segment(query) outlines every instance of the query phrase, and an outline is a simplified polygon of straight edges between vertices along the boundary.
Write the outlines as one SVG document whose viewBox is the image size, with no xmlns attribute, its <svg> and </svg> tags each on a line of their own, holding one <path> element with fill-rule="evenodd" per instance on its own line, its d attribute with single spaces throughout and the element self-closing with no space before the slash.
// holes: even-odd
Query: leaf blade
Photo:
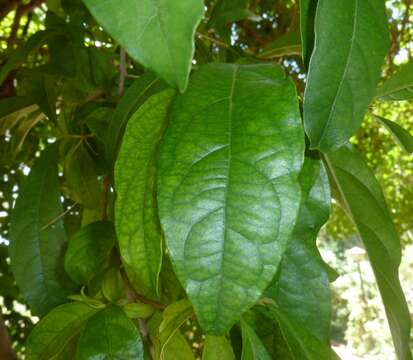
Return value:
<svg viewBox="0 0 413 360">
<path fill-rule="evenodd" d="M 122 45 L 132 58 L 151 69 L 172 86 L 178 87 L 180 91 L 184 91 L 187 85 L 194 49 L 194 40 L 195 30 L 199 23 L 204 11 L 202 0 L 184 0 L 177 2 L 173 0 L 144 0 L 131 2 L 127 0 L 111 0 L 104 3 L 98 0 L 83 0 L 93 15 L 114 38 Z"/>
<path fill-rule="evenodd" d="M 157 171 L 156 166 L 159 143 L 166 126 L 168 110 L 175 94 L 174 90 L 167 90 L 154 95 L 131 117 L 126 130 L 123 143 L 115 167 L 115 178 L 117 193 L 115 208 L 115 220 L 122 259 L 133 286 L 140 292 L 153 298 L 158 296 L 158 281 L 162 259 L 162 234 L 157 212 L 156 193 L 156 181 Z"/>
<path fill-rule="evenodd" d="M 174 267 L 192 302 L 202 327 L 208 334 L 221 335 L 258 299 L 261 293 L 272 279 L 297 215 L 300 192 L 296 178 L 302 165 L 304 143 L 295 90 L 280 68 L 269 65 L 255 65 L 243 66 L 223 64 L 207 65 L 194 76 L 187 93 L 177 98 L 172 111 L 171 124 L 161 145 L 159 190 L 158 199 L 161 221 Z M 247 196 L 254 210 L 250 210 L 244 201 Z M 250 86 L 254 86 L 255 97 L 251 97 Z M 289 137 L 289 146 L 282 142 Z M 211 77 L 215 84 L 213 89 L 210 85 Z M 242 188 L 244 198 L 238 196 Z"/>
<path fill-rule="evenodd" d="M 388 79 L 380 86 L 378 88 L 376 92 L 376 98 L 383 101 L 395 101 L 408 100 L 413 98 L 413 61 L 400 67 L 397 72 L 393 76 Z"/>
<path fill-rule="evenodd" d="M 327 0 L 319 0 L 316 14 L 315 27 L 315 49 L 310 61 L 308 79 L 304 97 L 304 118 L 305 128 L 311 143 L 311 147 L 326 151 L 336 148 L 344 144 L 348 139 L 358 128 L 370 102 L 373 98 L 376 86 L 379 79 L 383 61 L 389 45 L 389 36 L 383 0 L 371 0 L 367 1 L 353 0 L 341 0 L 333 3 Z M 343 45 L 338 47 L 338 43 Z"/>
<path fill-rule="evenodd" d="M 379 185 L 372 172 L 364 162 L 357 152 L 349 146 L 346 146 L 324 157 L 333 182 L 338 189 L 339 199 L 355 224 L 364 243 L 373 269 L 385 308 L 396 351 L 400 359 L 411 359 L 411 353 L 409 349 L 410 333 L 410 315 L 398 276 L 398 269 L 401 258 L 401 247 L 399 239 L 387 209 L 384 198 Z"/>
</svg>

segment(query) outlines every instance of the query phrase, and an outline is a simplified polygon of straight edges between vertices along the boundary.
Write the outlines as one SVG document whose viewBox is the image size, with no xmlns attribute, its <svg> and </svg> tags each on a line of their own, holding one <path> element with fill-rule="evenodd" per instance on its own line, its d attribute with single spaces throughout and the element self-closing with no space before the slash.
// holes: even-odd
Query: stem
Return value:
<svg viewBox="0 0 413 360">
<path fill-rule="evenodd" d="M 6 327 L 4 323 L 0 307 L 0 359 L 5 360 L 15 360 L 16 356 L 12 348 L 9 336 L 8 335 Z"/>
</svg>

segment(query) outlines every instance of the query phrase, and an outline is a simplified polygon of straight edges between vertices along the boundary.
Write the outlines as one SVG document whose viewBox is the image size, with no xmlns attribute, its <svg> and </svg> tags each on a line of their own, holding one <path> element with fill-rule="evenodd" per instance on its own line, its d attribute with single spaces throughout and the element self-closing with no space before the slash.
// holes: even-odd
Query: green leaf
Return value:
<svg viewBox="0 0 413 360">
<path fill-rule="evenodd" d="M 381 122 L 392 134 L 396 140 L 405 151 L 409 153 L 413 153 L 413 136 L 406 130 L 402 127 L 396 123 L 387 119 L 384 118 L 377 115 L 372 114 L 372 116 Z"/>
<path fill-rule="evenodd" d="M 70 346 L 71 342 L 78 337 L 84 326 L 88 318 L 94 315 L 98 310 L 83 303 L 75 302 L 62 305 L 54 309 L 39 322 L 32 331 L 27 341 L 27 360 L 51 360 L 60 359 L 63 354 L 67 351 L 67 346 Z"/>
<path fill-rule="evenodd" d="M 318 0 L 300 0 L 300 27 L 301 33 L 302 55 L 303 61 L 306 68 L 308 67 L 313 50 L 314 46 L 315 34 L 314 27 L 317 4 Z"/>
<path fill-rule="evenodd" d="M 37 50 L 43 45 L 51 38 L 59 34 L 58 32 L 45 30 L 36 32 L 32 37 L 30 37 L 24 45 L 20 47 L 9 57 L 7 62 L 0 68 L 0 85 L 4 82 L 10 72 L 21 64 L 31 52 Z"/>
<path fill-rule="evenodd" d="M 157 211 L 156 194 L 157 160 L 160 141 L 166 126 L 168 110 L 174 95 L 175 90 L 167 90 L 154 95 L 130 118 L 115 168 L 115 181 L 117 193 L 115 208 L 116 227 L 122 259 L 131 282 L 138 292 L 153 298 L 158 296 L 158 281 L 162 258 L 162 234 Z"/>
<path fill-rule="evenodd" d="M 116 242 L 116 236 L 112 222 L 104 221 L 99 221 L 90 224 L 82 228 L 70 239 L 68 249 L 65 255 L 64 265 L 66 271 L 73 280 L 79 284 L 87 284 L 90 279 L 100 270 L 108 259 L 109 254 Z"/>
<path fill-rule="evenodd" d="M 246 321 L 242 320 L 241 319 L 242 342 L 242 351 L 241 360 L 271 360 L 272 358 L 263 344 L 251 326 L 248 325 Z"/>
<path fill-rule="evenodd" d="M 13 97 L 5 98 L 0 100 L 0 119 L 13 113 L 23 109 L 26 108 L 30 107 L 33 103 L 32 99 L 26 96 L 15 96 L 17 97 Z"/>
<path fill-rule="evenodd" d="M 304 118 L 305 128 L 311 143 L 311 147 L 327 151 L 343 145 L 358 128 L 367 109 L 374 96 L 376 86 L 381 73 L 381 67 L 389 46 L 389 35 L 383 0 L 319 0 L 317 10 L 315 22 L 315 41 L 316 45 L 310 61 L 307 84 L 304 97 Z"/>
<path fill-rule="evenodd" d="M 411 359 L 411 354 L 409 349 L 410 329 L 410 315 L 398 276 L 398 269 L 401 258 L 401 248 L 400 241 L 390 217 L 380 186 L 373 174 L 357 152 L 349 146 L 345 146 L 334 152 L 328 154 L 325 158 L 331 177 L 331 181 L 337 190 L 339 200 L 345 210 L 354 222 L 365 245 L 383 301 L 395 346 L 399 359 Z"/>
<path fill-rule="evenodd" d="M 95 162 L 90 155 L 88 151 L 83 144 L 78 142 L 69 152 L 65 160 L 65 176 L 69 189 L 69 193 L 72 199 L 90 209 L 98 208 L 100 206 L 102 195 L 102 186 L 100 181 L 99 181 Z"/>
<path fill-rule="evenodd" d="M 158 199 L 161 221 L 165 234 L 170 255 L 179 279 L 183 284 L 194 307 L 201 326 L 208 334 L 223 335 L 239 319 L 242 313 L 255 303 L 273 278 L 295 223 L 300 199 L 300 191 L 297 179 L 303 160 L 304 142 L 295 89 L 279 67 L 271 65 L 248 65 L 212 64 L 201 68 L 193 77 L 186 93 L 176 99 L 171 117 L 171 122 L 161 147 L 159 190 Z"/>
<path fill-rule="evenodd" d="M 259 53 L 259 57 L 262 58 L 268 59 L 292 55 L 299 55 L 301 50 L 301 44 L 300 35 L 298 31 L 293 30 L 293 31 L 287 33 L 277 38 L 267 46 L 265 47 L 263 51 Z"/>
<path fill-rule="evenodd" d="M 84 2 L 98 22 L 122 45 L 131 57 L 146 67 L 152 70 L 172 86 L 177 87 L 182 92 L 186 89 L 194 51 L 194 34 L 204 12 L 204 5 L 202 0 L 182 0 L 178 1 L 172 0 L 108 0 L 104 2 L 100 0 L 84 0 Z"/>
<path fill-rule="evenodd" d="M 302 325 L 289 317 L 279 309 L 275 303 L 271 303 L 264 308 L 260 306 L 259 309 L 262 313 L 270 319 L 279 324 L 283 337 L 288 345 L 288 349 L 292 359 L 309 360 L 338 360 L 339 358 L 326 342 L 321 341 L 315 337 Z"/>
<path fill-rule="evenodd" d="M 117 305 L 109 305 L 103 310 L 97 313 L 90 318 L 79 340 L 76 356 L 76 360 L 110 359 L 113 360 L 144 360 L 143 344 L 139 333 L 135 325 Z"/>
<path fill-rule="evenodd" d="M 114 162 L 118 153 L 118 149 L 122 139 L 126 125 L 128 120 L 147 99 L 154 94 L 162 90 L 166 87 L 162 81 L 149 72 L 147 72 L 138 79 L 136 79 L 132 85 L 128 88 L 123 96 L 118 103 L 107 131 L 106 141 L 107 153 L 111 160 Z"/>
<path fill-rule="evenodd" d="M 301 201 L 299 216 L 291 239 L 282 261 L 277 279 L 266 291 L 266 295 L 276 301 L 280 309 L 289 317 L 304 325 L 309 332 L 322 341 L 328 342 L 330 331 L 331 309 L 329 278 L 325 265 L 316 246 L 316 239 L 321 226 L 328 220 L 331 200 L 327 174 L 321 161 L 316 158 L 306 157 L 303 168 L 299 178 L 303 195 Z"/>
<path fill-rule="evenodd" d="M 166 347 L 168 343 L 174 335 L 179 329 L 193 314 L 193 309 L 191 304 L 187 299 L 181 300 L 168 306 L 163 313 L 163 319 L 159 327 L 159 338 L 160 342 L 161 356 L 164 354 Z"/>
<path fill-rule="evenodd" d="M 125 297 L 126 297 L 126 291 L 122 276 L 120 272 L 117 268 L 109 268 L 105 273 L 102 282 L 102 292 L 105 298 L 111 302 L 115 303 L 117 301 Z"/>
<path fill-rule="evenodd" d="M 149 305 L 142 303 L 130 303 L 123 306 L 123 309 L 129 318 L 134 319 L 141 318 L 145 319 L 149 317 L 153 314 L 154 310 L 154 308 Z"/>
<path fill-rule="evenodd" d="M 30 173 L 21 186 L 16 204 L 11 216 L 10 233 L 10 256 L 11 264 L 16 281 L 24 296 L 34 313 L 42 315 L 54 307 L 66 301 L 69 290 L 64 287 L 71 287 L 70 283 L 64 273 L 63 264 L 64 251 L 66 244 L 66 235 L 61 216 L 63 212 L 60 196 L 58 180 L 58 154 L 56 146 L 50 146 L 43 153 L 41 157 L 32 168 Z"/>
<path fill-rule="evenodd" d="M 387 80 L 380 86 L 378 88 L 376 92 L 376 96 L 379 100 L 388 101 L 393 101 L 408 100 L 413 98 L 413 61 L 400 67 L 396 74 L 391 77 Z"/>
<path fill-rule="evenodd" d="M 194 360 L 194 356 L 186 338 L 182 335 L 180 331 L 176 331 L 165 347 L 162 358 L 162 360 Z M 218 359 L 223 359 L 222 357 Z"/>
<path fill-rule="evenodd" d="M 225 336 L 215 336 L 207 335 L 205 339 L 203 352 L 202 356 L 202 360 L 214 360 L 218 359 L 223 360 L 235 360 L 235 358 L 231 344 Z"/>
</svg>

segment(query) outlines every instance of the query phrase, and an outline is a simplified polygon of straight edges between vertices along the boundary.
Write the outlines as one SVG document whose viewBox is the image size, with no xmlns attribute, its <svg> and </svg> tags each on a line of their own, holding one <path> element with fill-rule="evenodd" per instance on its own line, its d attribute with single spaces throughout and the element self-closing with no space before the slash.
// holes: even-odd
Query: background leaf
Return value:
<svg viewBox="0 0 413 360">
<path fill-rule="evenodd" d="M 74 281 L 79 284 L 87 284 L 90 279 L 99 271 L 107 260 L 110 252 L 116 242 L 116 236 L 112 222 L 104 221 L 99 221 L 90 224 L 82 228 L 70 239 L 64 262 L 65 270 Z"/>
<path fill-rule="evenodd" d="M 386 80 L 381 86 L 379 86 L 376 92 L 376 97 L 380 100 L 389 101 L 393 101 L 408 100 L 413 98 L 413 61 L 404 65 L 399 68 L 395 75 Z"/>
<path fill-rule="evenodd" d="M 313 50 L 314 46 L 315 35 L 315 31 L 314 27 L 315 23 L 315 18 L 318 0 L 300 0 L 300 25 L 301 33 L 302 55 L 303 61 L 306 68 L 308 67 Z"/>
<path fill-rule="evenodd" d="M 231 345 L 230 341 L 224 336 L 215 336 L 207 335 L 205 339 L 203 352 L 202 356 L 202 360 L 213 360 L 217 359 L 224 360 L 235 360 L 235 358 Z"/>
<path fill-rule="evenodd" d="M 241 322 L 242 340 L 242 353 L 241 360 L 270 360 L 273 358 L 268 354 L 267 350 L 255 332 L 252 327 L 249 326 L 246 322 L 242 320 Z"/>
<path fill-rule="evenodd" d="M 297 216 L 300 194 L 297 177 L 302 165 L 304 142 L 295 89 L 279 68 L 271 65 L 259 65 L 241 66 L 225 64 L 214 64 L 203 67 L 195 74 L 186 93 L 176 98 L 170 124 L 161 147 L 160 179 L 158 199 L 161 221 L 165 234 L 170 255 L 179 279 L 183 284 L 194 307 L 203 330 L 214 335 L 224 334 L 259 297 L 274 276 Z"/>
<path fill-rule="evenodd" d="M 162 258 L 162 234 L 157 212 L 156 193 L 157 158 L 159 149 L 159 143 L 166 127 L 168 111 L 175 92 L 170 89 L 150 97 L 145 104 L 133 115 L 128 124 L 115 169 L 115 179 L 117 191 L 117 195 L 115 211 L 116 227 L 122 259 L 131 282 L 138 292 L 150 297 L 158 297 L 158 280 Z"/>
<path fill-rule="evenodd" d="M 186 90 L 194 49 L 194 34 L 204 12 L 203 0 L 181 0 L 177 2 L 173 0 L 108 0 L 103 3 L 99 0 L 83 0 L 93 15 L 112 36 L 123 46 L 130 56 L 143 65 L 151 69 L 172 86 L 178 87 L 182 91 Z"/>
<path fill-rule="evenodd" d="M 63 265 L 63 257 L 66 244 L 66 235 L 61 216 L 63 212 L 59 191 L 57 163 L 58 159 L 58 154 L 56 146 L 50 146 L 44 152 L 32 169 L 30 174 L 22 184 L 16 204 L 12 214 L 10 233 L 10 255 L 11 265 L 18 285 L 34 313 L 42 315 L 54 307 L 66 301 L 66 297 L 69 293 L 71 284 L 64 272 Z"/>
<path fill-rule="evenodd" d="M 311 147 L 326 151 L 343 145 L 358 128 L 367 109 L 374 96 L 375 89 L 381 73 L 381 67 L 389 46 L 389 35 L 383 0 L 339 0 L 332 2 L 328 0 L 319 0 L 317 10 L 315 24 L 315 48 L 309 65 L 308 78 L 304 98 L 304 119 L 306 132 L 310 139 Z"/>
</svg>

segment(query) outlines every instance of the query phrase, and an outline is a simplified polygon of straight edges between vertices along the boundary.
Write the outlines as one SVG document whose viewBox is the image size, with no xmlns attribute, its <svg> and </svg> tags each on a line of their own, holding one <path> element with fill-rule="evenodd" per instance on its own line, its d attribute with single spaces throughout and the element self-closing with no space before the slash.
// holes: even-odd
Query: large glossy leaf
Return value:
<svg viewBox="0 0 413 360">
<path fill-rule="evenodd" d="M 139 78 L 135 80 L 133 84 L 128 89 L 118 103 L 112 118 L 107 129 L 106 142 L 107 157 L 114 162 L 116 160 L 118 149 L 122 139 L 127 122 L 140 106 L 152 95 L 164 89 L 166 86 L 162 81 L 151 73 L 147 72 Z"/>
<path fill-rule="evenodd" d="M 85 328 L 80 337 L 76 356 L 76 360 L 91 360 L 100 359 L 123 360 L 144 360 L 142 341 L 138 330 L 134 324 L 126 315 L 121 308 L 115 305 L 110 305 L 89 319 Z"/>
<path fill-rule="evenodd" d="M 331 201 L 327 174 L 321 161 L 316 158 L 306 157 L 303 169 L 299 178 L 302 190 L 302 197 L 299 215 L 293 234 L 283 258 L 278 276 L 274 284 L 267 289 L 266 296 L 273 298 L 285 314 L 305 326 L 307 330 L 322 341 L 327 342 L 330 334 L 331 305 L 330 298 L 329 279 L 325 265 L 316 246 L 316 239 L 321 226 L 328 220 Z"/>
<path fill-rule="evenodd" d="M 413 61 L 400 67 L 396 74 L 391 77 L 387 80 L 380 86 L 378 88 L 376 92 L 376 97 L 381 100 L 395 101 L 413 99 Z"/>
<path fill-rule="evenodd" d="M 133 115 L 128 124 L 115 169 L 115 180 L 117 192 L 117 197 L 115 210 L 116 226 L 122 258 L 131 281 L 138 292 L 151 297 L 156 297 L 158 293 L 158 280 L 162 257 L 162 235 L 157 211 L 156 192 L 157 159 L 160 140 L 165 130 L 168 111 L 175 91 L 167 90 L 153 96 Z"/>
<path fill-rule="evenodd" d="M 215 335 L 224 334 L 259 297 L 274 275 L 294 225 L 298 210 L 300 193 L 297 177 L 302 165 L 304 141 L 295 91 L 291 81 L 287 79 L 280 68 L 272 65 L 246 65 L 214 64 L 201 68 L 193 78 L 187 92 L 175 101 L 170 125 L 161 148 L 160 179 L 158 199 L 160 213 L 170 255 L 179 279 L 183 284 L 194 306 L 201 325 L 206 332 Z"/>
<path fill-rule="evenodd" d="M 326 342 L 321 341 L 315 337 L 304 327 L 293 319 L 288 316 L 275 304 L 271 303 L 265 307 L 259 307 L 259 309 L 263 314 L 276 323 L 278 323 L 284 339 L 287 344 L 289 354 L 288 358 L 304 360 L 338 360 L 339 358 Z"/>
<path fill-rule="evenodd" d="M 82 228 L 70 239 L 68 249 L 65 255 L 65 259 L 64 263 L 66 271 L 73 280 L 79 284 L 87 284 L 90 279 L 99 271 L 107 260 L 111 249 L 113 248 L 116 242 L 116 236 L 112 222 L 104 221 L 99 221 L 90 224 Z"/>
<path fill-rule="evenodd" d="M 68 351 L 67 346 L 70 346 L 72 341 L 78 337 L 88 319 L 96 313 L 99 309 L 91 307 L 83 303 L 74 302 L 62 305 L 54 309 L 35 326 L 30 335 L 27 342 L 27 360 L 31 360 L 60 359 L 62 354 Z"/>
<path fill-rule="evenodd" d="M 259 338 L 252 327 L 245 321 L 241 321 L 242 341 L 242 351 L 241 360 L 270 360 L 272 359 L 264 345 Z"/>
<path fill-rule="evenodd" d="M 319 0 L 317 10 L 315 24 L 315 47 L 310 63 L 307 84 L 304 97 L 304 116 L 305 128 L 310 140 L 312 148 L 316 148 L 326 151 L 341 146 L 358 128 L 367 108 L 374 96 L 376 86 L 380 76 L 382 63 L 389 45 L 389 38 L 385 8 L 383 0 Z"/>
<path fill-rule="evenodd" d="M 301 41 L 303 61 L 307 69 L 314 46 L 315 32 L 314 27 L 317 4 L 318 0 L 300 0 L 300 19 Z"/>
<path fill-rule="evenodd" d="M 22 291 L 26 300 L 35 314 L 44 314 L 55 306 L 65 302 L 69 291 L 63 286 L 70 286 L 65 275 L 63 267 L 63 257 L 66 244 L 66 235 L 61 216 L 63 211 L 60 199 L 57 162 L 58 154 L 56 146 L 51 146 L 45 150 L 40 158 L 33 167 L 30 173 L 21 186 L 15 207 L 12 213 L 10 229 L 10 245 L 9 250 L 12 268 L 18 285 Z"/>
<path fill-rule="evenodd" d="M 355 224 L 365 245 L 377 282 L 383 301 L 394 342 L 399 359 L 411 359 L 411 354 L 409 349 L 410 329 L 410 316 L 400 283 L 398 275 L 398 267 L 400 263 L 401 256 L 400 241 L 390 217 L 381 189 L 374 175 L 356 151 L 349 146 L 345 146 L 336 151 L 325 156 L 332 181 L 337 191 L 337 197 Z"/>
<path fill-rule="evenodd" d="M 376 115 L 373 115 L 373 117 L 379 120 L 393 135 L 396 140 L 400 145 L 403 149 L 409 153 L 413 153 L 413 136 L 405 129 L 396 123 L 392 121 Z"/>
<path fill-rule="evenodd" d="M 225 336 L 215 336 L 207 335 L 205 339 L 202 357 L 202 360 L 213 360 L 217 359 L 224 360 L 235 360 L 235 356 L 230 342 Z"/>
<path fill-rule="evenodd" d="M 103 2 L 99 0 L 84 0 L 84 2 L 97 20 L 126 50 L 130 56 L 143 65 L 151 69 L 172 86 L 178 87 L 182 91 L 186 89 L 194 50 L 194 42 L 193 38 L 204 11 L 203 0 L 197 0 L 108 0 Z"/>
</svg>

